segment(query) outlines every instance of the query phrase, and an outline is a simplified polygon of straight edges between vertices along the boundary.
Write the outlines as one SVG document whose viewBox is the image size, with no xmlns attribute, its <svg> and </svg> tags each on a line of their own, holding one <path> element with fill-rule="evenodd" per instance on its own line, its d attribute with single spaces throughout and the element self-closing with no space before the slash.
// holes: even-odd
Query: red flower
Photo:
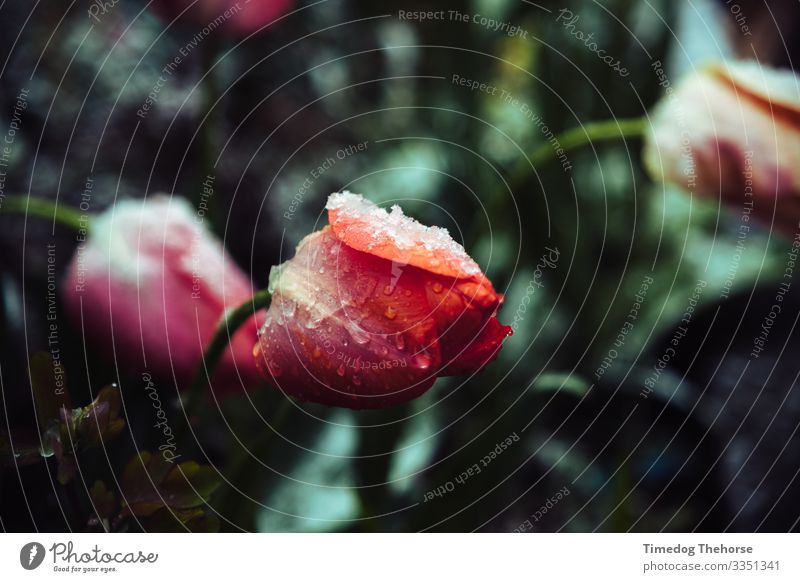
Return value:
<svg viewBox="0 0 800 582">
<path fill-rule="evenodd" d="M 86 242 L 76 250 L 64 283 L 63 294 L 68 314 L 87 341 L 126 371 L 148 372 L 167 381 L 175 377 L 180 388 L 186 387 L 199 366 L 204 348 L 210 341 L 225 310 L 236 307 L 253 295 L 251 282 L 226 253 L 220 243 L 202 224 L 201 218 L 184 199 L 155 196 L 145 200 L 128 200 L 120 202 L 102 214 L 92 218 L 91 231 Z M 224 392 L 255 384 L 260 380 L 252 356 L 252 341 L 259 325 L 254 317 L 238 330 L 212 378 L 212 385 L 217 392 Z"/>
<path fill-rule="evenodd" d="M 741 214 L 748 206 L 765 223 L 790 236 L 797 231 L 800 218 L 800 131 L 800 80 L 793 72 L 774 70 L 751 61 L 709 65 L 683 80 L 656 108 L 652 117 L 652 130 L 645 138 L 644 161 L 651 175 L 707 197 L 717 198 Z"/>
<path fill-rule="evenodd" d="M 223 30 L 236 36 L 243 36 L 259 30 L 290 10 L 295 0 L 153 0 L 151 4 L 154 10 L 167 19 L 172 20 L 176 18 L 188 18 L 197 25 L 206 26 L 222 21 Z"/>
<path fill-rule="evenodd" d="M 389 213 L 357 195 L 346 192 L 332 195 L 327 204 L 330 225 L 310 235 L 299 244 L 294 258 L 272 270 L 270 277 L 271 304 L 255 353 L 265 379 L 282 390 L 304 400 L 351 408 L 382 408 L 413 399 L 430 388 L 438 376 L 476 373 L 495 358 L 511 327 L 499 324 L 495 315 L 503 300 L 462 247 L 453 241 L 445 229 L 424 226 L 407 216 L 395 205 Z"/>
</svg>

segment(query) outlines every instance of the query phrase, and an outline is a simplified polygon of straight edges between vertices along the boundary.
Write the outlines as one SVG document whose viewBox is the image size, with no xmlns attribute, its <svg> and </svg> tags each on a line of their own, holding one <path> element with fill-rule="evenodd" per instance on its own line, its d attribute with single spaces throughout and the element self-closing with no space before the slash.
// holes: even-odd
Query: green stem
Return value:
<svg viewBox="0 0 800 582">
<path fill-rule="evenodd" d="M 234 334 L 254 313 L 269 306 L 271 301 L 271 295 L 269 291 L 263 290 L 258 292 L 252 297 L 225 315 L 216 330 L 211 342 L 203 355 L 202 361 L 195 375 L 185 399 L 185 419 L 186 423 L 198 412 L 203 401 L 204 392 L 220 359 Z M 181 422 L 175 432 L 178 436 L 185 427 Z"/>
<path fill-rule="evenodd" d="M 609 141 L 637 137 L 641 137 L 650 125 L 646 117 L 639 118 L 613 119 L 592 122 L 566 130 L 555 138 L 564 152 L 570 151 L 586 145 L 604 141 Z M 545 143 L 535 150 L 529 157 L 530 164 L 534 166 L 545 163 L 558 157 L 551 143 Z M 525 163 L 525 167 L 515 174 L 515 178 L 530 165 Z"/>
<path fill-rule="evenodd" d="M 279 434 L 281 428 L 291 412 L 297 405 L 287 394 L 273 412 L 269 429 L 261 431 L 260 436 L 247 448 L 243 447 L 238 450 L 225 472 L 226 480 L 231 485 L 221 489 L 215 505 L 215 510 L 237 524 L 239 516 L 235 513 L 244 509 L 237 494 L 238 485 L 242 483 L 243 477 L 247 475 L 249 481 L 255 473 L 249 469 L 254 466 L 256 460 L 263 458 L 268 447 L 275 435 Z"/>
<path fill-rule="evenodd" d="M 85 215 L 78 211 L 45 199 L 22 195 L 8 195 L 0 201 L 0 212 L 10 212 L 49 219 L 73 230 L 77 231 L 88 229 L 88 222 Z"/>
</svg>

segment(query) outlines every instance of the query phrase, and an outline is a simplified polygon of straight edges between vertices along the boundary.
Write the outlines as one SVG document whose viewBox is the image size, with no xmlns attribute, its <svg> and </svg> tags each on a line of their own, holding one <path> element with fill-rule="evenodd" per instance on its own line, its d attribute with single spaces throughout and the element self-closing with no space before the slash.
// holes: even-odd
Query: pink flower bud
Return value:
<svg viewBox="0 0 800 582">
<path fill-rule="evenodd" d="M 217 239 L 204 227 L 202 215 L 196 214 L 185 199 L 159 195 L 143 200 L 123 200 L 90 220 L 91 232 L 75 253 L 63 285 L 63 295 L 68 314 L 76 328 L 82 332 L 86 343 L 117 364 L 122 371 L 148 372 L 169 382 L 174 377 L 181 389 L 187 387 L 200 364 L 204 348 L 208 345 L 225 311 L 244 303 L 253 293 L 251 281 L 236 265 Z M 258 381 L 257 370 L 253 362 L 252 349 L 258 326 L 255 316 L 236 332 L 212 379 L 212 386 L 219 393 L 254 386 Z"/>
</svg>

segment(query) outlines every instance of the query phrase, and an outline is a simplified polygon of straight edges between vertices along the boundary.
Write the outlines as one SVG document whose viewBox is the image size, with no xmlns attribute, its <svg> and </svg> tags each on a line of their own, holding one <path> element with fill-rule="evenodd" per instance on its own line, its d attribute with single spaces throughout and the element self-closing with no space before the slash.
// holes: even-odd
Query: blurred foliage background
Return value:
<svg viewBox="0 0 800 582">
<path fill-rule="evenodd" d="M 733 56 L 738 49 L 723 2 L 529 2 L 506 0 L 466 2 L 330 0 L 296 4 L 297 11 L 246 39 L 213 34 L 184 59 L 145 118 L 136 115 L 162 69 L 197 33 L 198 25 L 180 21 L 168 26 L 141 2 L 119 3 L 97 23 L 87 18 L 85 5 L 6 3 L 2 8 L 0 128 L 8 125 L 16 94 L 25 86 L 31 92 L 6 189 L 78 206 L 88 177 L 93 180 L 92 213 L 108 208 L 118 199 L 167 192 L 197 201 L 204 176 L 216 176 L 210 220 L 236 260 L 263 288 L 271 266 L 291 257 L 296 242 L 323 223 L 327 194 L 346 188 L 385 204 L 400 203 L 410 216 L 450 229 L 507 296 L 500 320 L 509 324 L 528 294 L 524 316 L 495 363 L 474 378 L 441 378 L 428 394 L 400 408 L 362 413 L 310 405 L 292 409 L 279 426 L 272 415 L 283 397 L 266 389 L 208 406 L 194 425 L 197 442 L 182 444 L 182 455 L 214 466 L 224 480 L 209 504 L 224 531 L 513 531 L 566 487 L 569 491 L 533 523 L 533 531 L 797 530 L 798 412 L 796 342 L 789 315 L 757 365 L 744 366 L 743 357 L 773 295 L 788 243 L 764 230 L 750 233 L 728 300 L 720 296 L 735 251 L 737 220 L 713 202 L 694 199 L 645 177 L 636 136 L 569 151 L 569 172 L 557 160 L 525 168 L 524 157 L 548 141 L 521 105 L 452 83 L 453 74 L 507 90 L 556 133 L 597 120 L 641 118 L 663 94 L 651 64 L 661 59 L 673 82 L 702 58 Z M 36 219 L 0 213 L 2 429 L 35 428 L 27 362 L 47 346 L 45 245 L 56 240 L 61 273 L 75 245 L 73 234 Z M 119 383 L 129 430 L 81 468 L 90 481 L 119 474 L 133 451 L 159 445 L 139 377 L 118 377 L 112 364 L 84 351 L 78 329 L 63 329 L 64 360 L 74 400 L 87 403 L 91 387 Z M 65 515 L 49 464 L 5 468 L 0 483 L 0 516 L 4 530 L 81 530 L 91 509 L 79 492 Z M 642 398 L 643 384 L 669 341 L 699 278 L 708 282 L 687 338 L 649 396 Z M 476 13 L 520 26 L 528 37 L 510 36 L 473 23 L 415 22 L 398 18 L 398 11 L 442 9 Z M 577 26 L 623 63 L 631 75 L 621 78 L 556 19 L 565 7 L 581 17 Z M 595 374 L 607 357 L 646 277 L 653 278 L 634 327 L 603 376 Z M 460 484 L 453 480 L 514 433 L 520 438 L 479 473 Z M 796 36 L 786 23 L 787 48 L 764 46 L 764 60 L 786 65 L 796 53 Z M 541 272 L 542 288 L 526 291 L 547 248 L 559 249 L 558 264 Z M 337 159 L 298 200 L 298 188 L 330 156 Z M 175 386 L 159 385 L 172 416 L 180 415 Z M 740 2 L 754 24 L 766 13 L 762 2 Z M 773 10 L 797 17 L 796 3 L 777 3 Z M 453 481 L 453 490 L 427 501 L 426 493 Z M 336 151 L 361 143 L 367 148 L 338 160 Z M 793 291 L 790 302 L 797 316 L 800 300 Z"/>
</svg>

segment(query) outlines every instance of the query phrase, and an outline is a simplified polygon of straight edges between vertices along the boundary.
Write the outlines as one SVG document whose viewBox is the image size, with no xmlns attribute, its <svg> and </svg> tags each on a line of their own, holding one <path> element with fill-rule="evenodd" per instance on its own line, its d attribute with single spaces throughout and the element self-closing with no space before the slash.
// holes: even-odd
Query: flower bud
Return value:
<svg viewBox="0 0 800 582">
<path fill-rule="evenodd" d="M 800 80 L 792 72 L 770 69 L 752 62 L 732 62 L 707 66 L 687 78 L 656 107 L 651 117 L 652 129 L 645 139 L 644 161 L 652 176 L 677 185 L 691 192 L 718 199 L 738 212 L 751 212 L 763 222 L 789 235 L 797 231 L 800 217 Z"/>
<path fill-rule="evenodd" d="M 454 242 L 445 229 L 425 226 L 408 217 L 395 205 L 390 213 L 357 195 L 346 192 L 332 195 L 327 204 L 330 225 L 306 237 L 298 246 L 295 257 L 270 272 L 272 303 L 256 349 L 256 357 L 267 381 L 284 391 L 307 401 L 352 408 L 381 408 L 407 401 L 427 391 L 439 376 L 476 373 L 495 358 L 511 327 L 499 324 L 495 316 L 503 299 L 460 245 Z"/>
<path fill-rule="evenodd" d="M 79 246 L 71 262 L 62 290 L 67 312 L 77 329 L 81 330 L 86 341 L 125 371 L 148 372 L 165 380 L 175 379 L 182 390 L 188 385 L 200 364 L 204 348 L 209 344 L 225 310 L 237 307 L 253 295 L 251 281 L 236 265 L 185 199 L 156 195 L 143 200 L 124 200 L 92 219 L 91 230 L 86 242 Z M 256 336 L 258 324 L 254 316 L 236 332 L 212 379 L 213 389 L 224 392 L 258 383 L 258 374 L 252 358 L 252 342 Z"/>
</svg>

